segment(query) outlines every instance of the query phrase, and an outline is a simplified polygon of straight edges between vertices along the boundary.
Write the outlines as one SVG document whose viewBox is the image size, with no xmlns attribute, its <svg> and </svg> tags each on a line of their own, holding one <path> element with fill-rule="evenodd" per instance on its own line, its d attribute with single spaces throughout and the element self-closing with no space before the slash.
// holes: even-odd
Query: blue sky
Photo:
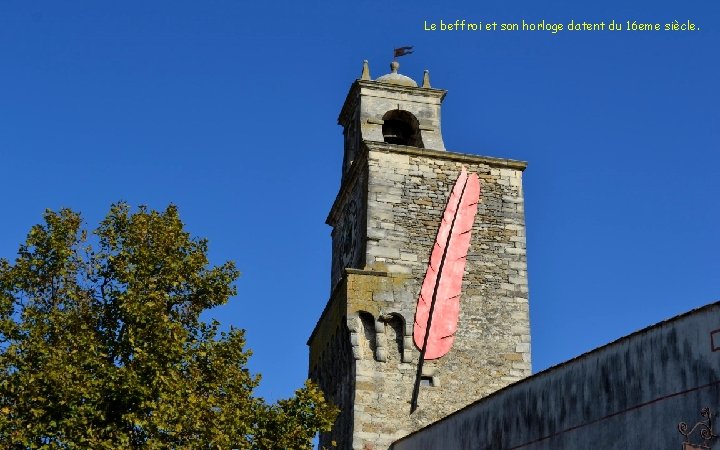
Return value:
<svg viewBox="0 0 720 450">
<path fill-rule="evenodd" d="M 0 257 L 12 258 L 31 225 L 39 222 L 44 208 L 70 207 L 81 212 L 92 228 L 116 200 L 160 208 L 175 202 L 191 234 L 209 238 L 212 261 L 235 260 L 241 272 L 236 299 L 210 313 L 224 324 L 245 328 L 253 355 L 251 369 L 264 375 L 259 393 L 271 400 L 290 395 L 307 377 L 307 339 L 329 295 L 330 228 L 323 223 L 338 189 L 342 156 L 342 130 L 335 122 L 348 89 L 368 58 L 373 78 L 387 73 L 393 47 L 414 44 L 416 53 L 402 58 L 400 72 L 420 80 L 424 69 L 430 69 L 432 86 L 449 90 L 442 110 L 445 146 L 454 151 L 529 161 L 524 177 L 534 370 L 541 370 L 643 327 L 720 298 L 719 253 L 720 77 L 720 5 L 711 1 L 610 1 L 585 4 L 576 1 L 390 2 L 363 0 L 352 2 L 133 1 L 2 1 L 0 8 Z M 699 32 L 427 32 L 423 24 L 442 21 L 506 22 L 637 21 L 647 22 L 694 21 Z"/>
</svg>

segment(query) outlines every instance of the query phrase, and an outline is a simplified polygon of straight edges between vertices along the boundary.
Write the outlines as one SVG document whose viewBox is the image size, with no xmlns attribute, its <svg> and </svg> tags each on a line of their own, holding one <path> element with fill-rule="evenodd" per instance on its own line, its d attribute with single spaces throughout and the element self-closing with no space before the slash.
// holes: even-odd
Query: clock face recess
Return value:
<svg viewBox="0 0 720 450">
<path fill-rule="evenodd" d="M 360 243 L 359 233 L 361 229 L 358 225 L 362 219 L 360 215 L 361 210 L 359 206 L 359 200 L 356 198 L 351 198 L 347 206 L 347 209 L 339 226 L 335 258 L 336 269 L 339 277 L 343 269 L 348 267 L 357 268 L 361 262 L 362 250 Z"/>
<path fill-rule="evenodd" d="M 341 249 L 343 257 L 343 264 L 346 268 L 352 261 L 354 252 L 357 245 L 356 228 L 355 224 L 357 212 L 357 203 L 356 199 L 352 199 L 349 204 L 341 238 Z"/>
</svg>

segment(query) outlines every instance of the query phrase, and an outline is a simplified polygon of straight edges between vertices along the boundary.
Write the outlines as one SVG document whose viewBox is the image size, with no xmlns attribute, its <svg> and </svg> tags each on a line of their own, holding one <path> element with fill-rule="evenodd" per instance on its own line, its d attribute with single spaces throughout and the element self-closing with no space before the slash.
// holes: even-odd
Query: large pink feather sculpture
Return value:
<svg viewBox="0 0 720 450">
<path fill-rule="evenodd" d="M 480 187 L 478 176 L 474 173 L 469 175 L 463 167 L 449 198 L 438 232 L 418 301 L 415 318 L 413 335 L 415 344 L 424 354 L 424 359 L 436 359 L 448 353 L 453 343 L 458 321 L 462 280 L 471 237 L 471 232 L 479 201 Z M 430 334 L 425 332 L 430 328 Z"/>
</svg>

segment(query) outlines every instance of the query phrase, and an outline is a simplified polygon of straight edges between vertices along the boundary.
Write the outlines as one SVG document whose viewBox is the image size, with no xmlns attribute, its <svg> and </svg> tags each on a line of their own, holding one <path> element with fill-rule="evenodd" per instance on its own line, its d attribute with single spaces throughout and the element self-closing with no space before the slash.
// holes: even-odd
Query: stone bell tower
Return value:
<svg viewBox="0 0 720 450">
<path fill-rule="evenodd" d="M 391 64 L 391 73 L 372 80 L 365 61 L 361 77 L 352 84 L 338 119 L 344 131 L 344 152 L 341 187 L 326 221 L 332 228 L 332 261 L 330 298 L 308 342 L 310 349 L 310 375 L 341 410 L 333 430 L 321 436 L 320 445 L 331 449 L 333 440 L 339 449 L 387 449 L 392 442 L 530 374 L 530 345 L 522 178 L 525 162 L 446 151 L 441 132 L 440 108 L 447 91 L 431 87 L 427 70 L 420 88 L 410 77 L 399 74 L 397 61 Z M 420 292 L 449 196 L 463 167 L 480 178 L 480 192 L 463 274 L 459 309 L 452 347 L 444 356 L 425 360 L 420 374 L 418 370 L 420 351 L 413 338 L 413 326 Z M 416 409 L 411 413 L 411 400 L 416 382 L 420 385 Z"/>
</svg>

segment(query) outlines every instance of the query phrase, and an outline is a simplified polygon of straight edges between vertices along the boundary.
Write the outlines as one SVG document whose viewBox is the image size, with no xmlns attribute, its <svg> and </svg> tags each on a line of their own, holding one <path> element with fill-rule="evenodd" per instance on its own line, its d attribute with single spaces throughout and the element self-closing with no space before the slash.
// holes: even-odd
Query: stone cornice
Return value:
<svg viewBox="0 0 720 450">
<path fill-rule="evenodd" d="M 527 166 L 527 162 L 523 161 L 491 157 L 437 150 L 419 148 L 415 147 L 398 145 L 372 141 L 364 141 L 365 146 L 371 151 L 377 151 L 389 153 L 406 154 L 408 155 L 430 157 L 472 164 L 485 164 L 495 168 L 506 168 L 524 171 Z"/>
<path fill-rule="evenodd" d="M 363 88 L 373 91 L 386 92 L 400 94 L 405 94 L 422 97 L 436 98 L 441 103 L 447 93 L 446 90 L 430 88 L 404 86 L 374 81 L 362 80 L 358 79 L 352 85 L 348 93 L 338 118 L 338 125 L 345 126 L 350 118 L 356 106 L 360 93 Z"/>
<path fill-rule="evenodd" d="M 335 301 L 338 301 L 340 290 L 346 288 L 346 284 L 348 275 L 359 275 L 374 276 L 387 277 L 391 274 L 385 271 L 367 270 L 361 269 L 345 268 L 342 276 L 333 288 L 330 296 L 322 312 L 320 317 L 317 321 L 307 341 L 307 345 L 310 346 L 320 327 L 329 312 Z"/>
</svg>

